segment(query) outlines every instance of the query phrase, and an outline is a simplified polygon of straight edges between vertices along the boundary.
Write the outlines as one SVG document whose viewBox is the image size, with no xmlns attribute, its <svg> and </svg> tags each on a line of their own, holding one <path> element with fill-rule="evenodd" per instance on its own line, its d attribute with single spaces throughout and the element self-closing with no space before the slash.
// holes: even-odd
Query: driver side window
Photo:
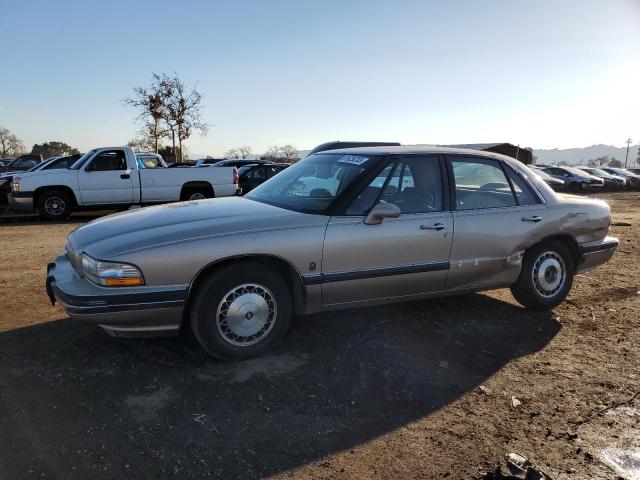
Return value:
<svg viewBox="0 0 640 480">
<path fill-rule="evenodd" d="M 358 195 L 347 209 L 346 215 L 365 215 L 378 202 L 392 203 L 399 207 L 403 214 L 415 214 L 441 211 L 443 207 L 443 194 L 440 164 L 437 158 L 423 157 L 406 157 L 386 166 L 381 173 Z"/>
<path fill-rule="evenodd" d="M 124 151 L 120 150 L 115 150 L 111 151 L 104 151 L 95 156 L 86 170 L 89 171 L 104 171 L 127 170 L 127 165 Z"/>
</svg>

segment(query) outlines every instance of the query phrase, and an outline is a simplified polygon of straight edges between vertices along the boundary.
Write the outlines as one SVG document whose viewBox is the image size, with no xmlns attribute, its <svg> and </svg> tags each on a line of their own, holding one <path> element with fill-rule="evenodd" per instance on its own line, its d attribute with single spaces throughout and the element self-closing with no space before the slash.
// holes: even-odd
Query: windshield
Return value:
<svg viewBox="0 0 640 480">
<path fill-rule="evenodd" d="M 28 169 L 27 172 L 31 172 L 40 170 L 41 169 L 45 166 L 51 163 L 54 160 L 50 160 L 39 164 L 37 164 Z"/>
<path fill-rule="evenodd" d="M 534 172 L 533 173 L 539 176 L 544 179 L 551 179 L 554 177 L 551 177 L 548 173 L 543 170 L 535 167 L 530 169 Z"/>
<path fill-rule="evenodd" d="M 70 167 L 69 168 L 73 170 L 76 170 L 82 167 L 83 164 L 96 153 L 97 149 L 93 149 L 86 153 L 81 157 Z"/>
<path fill-rule="evenodd" d="M 280 173 L 250 192 L 244 197 L 260 202 L 299 212 L 322 214 L 339 194 L 343 192 L 355 179 L 374 163 L 378 160 L 374 157 L 358 155 L 332 154 L 318 154 L 312 155 L 284 170 Z"/>
<path fill-rule="evenodd" d="M 610 174 L 604 171 L 597 168 L 585 168 L 584 170 L 593 175 L 599 176 L 603 176 L 607 177 L 611 175 Z"/>
</svg>

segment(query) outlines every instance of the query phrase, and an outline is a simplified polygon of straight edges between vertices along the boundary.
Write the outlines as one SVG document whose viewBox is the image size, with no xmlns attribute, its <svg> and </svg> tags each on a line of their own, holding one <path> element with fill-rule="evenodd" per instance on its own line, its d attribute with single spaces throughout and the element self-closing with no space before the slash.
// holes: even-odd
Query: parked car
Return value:
<svg viewBox="0 0 640 480">
<path fill-rule="evenodd" d="M 604 188 L 604 182 L 602 179 L 593 176 L 575 167 L 561 166 L 546 166 L 541 169 L 551 176 L 563 180 L 568 190 L 575 192 L 584 191 L 602 191 Z"/>
<path fill-rule="evenodd" d="M 622 189 L 626 188 L 626 179 L 618 175 L 615 175 L 598 168 L 592 167 L 579 166 L 577 168 L 593 176 L 600 178 L 604 181 L 604 185 L 605 189 Z"/>
<path fill-rule="evenodd" d="M 38 164 L 43 162 L 43 157 L 39 154 L 26 154 L 18 157 L 5 166 L 0 167 L 0 173 L 6 173 L 13 172 L 26 171 Z"/>
<path fill-rule="evenodd" d="M 204 169 L 181 169 L 174 172 L 164 168 L 139 168 L 134 152 L 128 147 L 105 147 L 91 150 L 79 159 L 67 170 L 31 172 L 12 177 L 12 190 L 8 197 L 9 204 L 13 209 L 30 211 L 37 210 L 43 219 L 54 220 L 63 219 L 76 209 L 92 209 L 110 207 L 124 208 L 133 204 L 143 205 L 235 195 L 239 193 L 236 168 Z"/>
<path fill-rule="evenodd" d="M 239 185 L 242 191 L 242 194 L 246 194 L 283 170 L 291 164 L 283 164 L 269 163 L 267 164 L 252 164 L 239 167 L 238 171 L 239 177 Z"/>
<path fill-rule="evenodd" d="M 640 175 L 640 168 L 629 168 L 625 169 L 632 173 L 636 175 Z"/>
<path fill-rule="evenodd" d="M 213 165 L 217 163 L 225 160 L 224 158 L 220 158 L 206 157 L 207 158 L 200 159 L 196 161 L 194 166 L 198 167 L 209 166 Z M 228 165 L 231 166 L 236 166 L 234 165 Z"/>
<path fill-rule="evenodd" d="M 221 167 L 230 167 L 230 166 L 234 167 L 239 168 L 246 165 L 257 164 L 268 164 L 275 163 L 270 161 L 258 159 L 226 159 L 224 160 L 218 161 L 212 164 L 212 166 Z"/>
<path fill-rule="evenodd" d="M 611 174 L 621 176 L 626 180 L 628 188 L 636 189 L 640 188 L 640 175 L 635 174 L 628 170 L 623 168 L 603 167 L 603 170 Z"/>
<path fill-rule="evenodd" d="M 6 158 L 0 158 L 0 168 L 9 165 L 13 160 L 14 159 Z"/>
<path fill-rule="evenodd" d="M 558 178 L 553 177 L 546 173 L 543 169 L 538 166 L 533 165 L 529 165 L 533 172 L 539 176 L 552 188 L 557 191 L 561 191 L 565 190 L 566 186 L 564 181 Z"/>
<path fill-rule="evenodd" d="M 569 292 L 574 274 L 609 261 L 618 245 L 618 240 L 607 236 L 611 213 L 606 201 L 557 194 L 519 161 L 502 155 L 471 150 L 408 146 L 358 148 L 320 152 L 296 163 L 242 197 L 200 201 L 138 209 L 90 222 L 71 232 L 63 252 L 48 267 L 46 286 L 51 302 L 59 301 L 71 317 L 95 322 L 114 336 L 177 334 L 186 321 L 204 350 L 217 357 L 228 359 L 251 357 L 266 352 L 284 336 L 293 315 L 509 287 L 518 301 L 527 308 L 544 311 L 560 304 Z M 323 186 L 306 189 L 306 183 Z"/>
<path fill-rule="evenodd" d="M 28 172 L 69 168 L 81 155 L 80 154 L 63 157 L 53 157 L 35 165 L 26 172 Z M 11 190 L 11 184 L 14 176 L 20 174 L 20 172 L 13 172 L 0 175 L 0 205 L 8 205 L 8 195 Z"/>
</svg>

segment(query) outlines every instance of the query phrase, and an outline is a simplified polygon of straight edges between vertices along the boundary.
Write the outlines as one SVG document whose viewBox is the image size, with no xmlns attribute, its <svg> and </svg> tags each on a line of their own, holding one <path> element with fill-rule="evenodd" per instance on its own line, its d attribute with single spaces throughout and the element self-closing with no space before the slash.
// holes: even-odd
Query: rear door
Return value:
<svg viewBox="0 0 640 480">
<path fill-rule="evenodd" d="M 438 156 L 407 156 L 391 161 L 382 171 L 354 200 L 346 210 L 344 215 L 332 217 L 327 227 L 322 262 L 322 295 L 324 305 L 333 305 L 363 302 L 394 298 L 409 298 L 443 289 L 447 277 L 453 225 L 452 215 L 447 206 L 446 185 L 443 181 L 444 165 Z M 397 218 L 389 218 L 376 225 L 368 225 L 364 223 L 366 215 L 373 205 L 379 202 L 395 203 L 403 213 Z"/>
<path fill-rule="evenodd" d="M 118 149 L 100 151 L 83 167 L 79 170 L 78 179 L 81 196 L 84 204 L 133 203 L 133 184 L 131 167 L 127 163 L 125 151 Z"/>
<path fill-rule="evenodd" d="M 447 290 L 472 289 L 493 286 L 505 286 L 515 282 L 519 274 L 524 247 L 545 225 L 550 219 L 546 218 L 547 208 L 522 177 L 506 163 L 485 157 L 461 156 L 450 156 L 449 164 L 453 185 L 453 212 L 454 232 L 451 253 L 451 267 L 447 281 Z"/>
</svg>

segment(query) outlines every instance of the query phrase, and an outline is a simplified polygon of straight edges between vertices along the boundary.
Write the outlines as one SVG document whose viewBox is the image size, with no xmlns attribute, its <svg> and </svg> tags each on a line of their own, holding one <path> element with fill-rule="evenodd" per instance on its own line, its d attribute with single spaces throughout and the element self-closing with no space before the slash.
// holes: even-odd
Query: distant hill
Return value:
<svg viewBox="0 0 640 480">
<path fill-rule="evenodd" d="M 626 151 L 626 147 L 617 147 L 610 145 L 599 144 L 581 148 L 557 149 L 533 149 L 533 154 L 537 157 L 536 162 L 540 164 L 549 163 L 566 162 L 570 164 L 586 164 L 589 160 L 605 156 L 614 157 L 624 163 Z M 638 155 L 638 150 L 640 145 L 631 145 L 629 152 L 629 166 L 636 166 L 635 161 Z"/>
</svg>

